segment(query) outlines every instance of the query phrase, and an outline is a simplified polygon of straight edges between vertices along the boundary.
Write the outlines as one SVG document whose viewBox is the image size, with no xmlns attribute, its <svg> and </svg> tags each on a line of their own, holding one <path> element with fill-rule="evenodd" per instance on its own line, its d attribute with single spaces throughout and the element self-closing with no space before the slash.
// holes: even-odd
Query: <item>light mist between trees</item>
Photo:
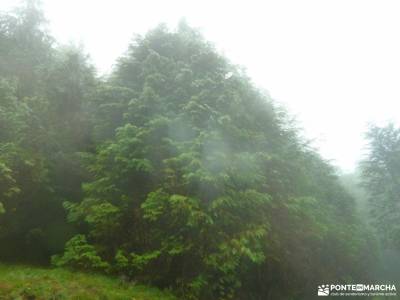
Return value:
<svg viewBox="0 0 400 300">
<path fill-rule="evenodd" d="M 360 215 L 354 198 L 341 183 L 333 167 L 318 155 L 292 124 L 287 113 L 253 85 L 245 73 L 222 56 L 198 32 L 183 22 L 173 31 L 162 25 L 133 41 L 108 78 L 99 78 L 85 53 L 79 47 L 59 47 L 46 30 L 45 18 L 34 1 L 12 13 L 2 13 L 0 18 L 0 257 L 2 261 L 42 264 L 107 274 L 171 289 L 181 299 L 308 299 L 316 295 L 316 285 L 328 283 L 357 283 L 375 280 L 378 245 L 375 232 Z M 371 201 L 378 209 L 370 216 L 379 221 L 380 236 L 398 250 L 400 243 L 397 224 L 400 166 L 398 129 L 371 129 L 372 156 L 363 163 L 363 176 Z"/>
</svg>

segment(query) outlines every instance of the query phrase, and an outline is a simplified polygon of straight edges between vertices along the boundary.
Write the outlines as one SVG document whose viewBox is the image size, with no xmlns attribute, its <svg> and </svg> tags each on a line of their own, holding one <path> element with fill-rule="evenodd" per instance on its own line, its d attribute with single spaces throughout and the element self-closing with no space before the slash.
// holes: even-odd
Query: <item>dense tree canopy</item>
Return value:
<svg viewBox="0 0 400 300">
<path fill-rule="evenodd" d="M 42 13 L 33 1 L 28 1 L 25 7 L 8 14 L 0 14 L 0 130 L 1 200 L 3 213 L 0 222 L 0 241 L 8 247 L 1 247 L 0 254 L 4 257 L 11 259 L 27 258 L 37 261 L 48 261 L 50 255 L 60 251 L 65 240 L 71 233 L 72 227 L 65 222 L 65 213 L 62 207 L 62 201 L 72 198 L 79 200 L 81 183 L 85 173 L 78 160 L 77 152 L 87 149 L 90 144 L 87 113 L 84 102 L 95 83 L 94 73 L 79 50 L 71 48 L 54 48 L 51 37 L 47 33 Z"/>
<path fill-rule="evenodd" d="M 333 168 L 312 149 L 289 120 L 287 114 L 266 95 L 257 89 L 243 72 L 218 53 L 198 32 L 183 23 L 174 31 L 162 26 L 135 40 L 107 79 L 98 79 L 82 50 L 72 47 L 56 47 L 45 29 L 41 12 L 31 1 L 28 6 L 15 13 L 0 16 L 0 227 L 1 259 L 49 262 L 52 255 L 54 265 L 123 275 L 129 278 L 171 288 L 184 299 L 309 299 L 318 284 L 330 282 L 360 282 L 368 279 L 369 242 L 356 213 L 353 199 L 340 184 Z"/>
<path fill-rule="evenodd" d="M 372 126 L 367 135 L 369 143 L 369 151 L 368 155 L 361 165 L 363 173 L 363 184 L 368 192 L 371 208 L 371 214 L 374 220 L 374 224 L 381 238 L 385 243 L 387 247 L 392 247 L 400 249 L 400 228 L 398 222 L 400 215 L 400 129 L 395 127 L 393 123 L 384 127 Z"/>
</svg>

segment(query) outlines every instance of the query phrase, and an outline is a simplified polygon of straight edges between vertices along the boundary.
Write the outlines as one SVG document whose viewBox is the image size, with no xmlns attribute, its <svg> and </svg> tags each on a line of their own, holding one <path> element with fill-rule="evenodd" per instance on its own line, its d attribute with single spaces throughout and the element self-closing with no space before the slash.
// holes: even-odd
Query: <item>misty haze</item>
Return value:
<svg viewBox="0 0 400 300">
<path fill-rule="evenodd" d="M 400 41 L 400 4 L 396 1 L 328 0 L 208 1 L 125 1 L 1 0 L 0 5 L 0 299 L 31 300 L 47 299 L 226 300 L 304 300 L 331 297 L 380 300 L 400 298 L 400 200 Z"/>
</svg>

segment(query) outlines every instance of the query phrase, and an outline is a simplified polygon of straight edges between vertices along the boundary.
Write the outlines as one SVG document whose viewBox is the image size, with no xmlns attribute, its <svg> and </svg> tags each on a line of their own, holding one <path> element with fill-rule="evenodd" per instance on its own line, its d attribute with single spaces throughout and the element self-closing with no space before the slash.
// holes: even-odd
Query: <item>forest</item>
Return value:
<svg viewBox="0 0 400 300">
<path fill-rule="evenodd" d="M 290 114 L 267 94 L 255 86 L 245 72 L 222 55 L 196 30 L 183 21 L 174 30 L 162 25 L 134 39 L 108 76 L 99 76 L 89 57 L 81 47 L 60 44 L 50 35 L 43 11 L 33 0 L 13 11 L 0 13 L 0 299 L 102 299 L 267 300 L 312 299 L 317 296 L 317 287 L 322 284 L 400 283 L 400 129 L 393 124 L 380 127 L 372 124 L 365 136 L 369 146 L 368 153 L 355 174 L 343 174 L 320 155 L 303 135 Z M 86 294 L 69 294 L 86 285 L 92 290 Z M 76 282 L 67 289 L 63 289 L 74 277 Z"/>
</svg>

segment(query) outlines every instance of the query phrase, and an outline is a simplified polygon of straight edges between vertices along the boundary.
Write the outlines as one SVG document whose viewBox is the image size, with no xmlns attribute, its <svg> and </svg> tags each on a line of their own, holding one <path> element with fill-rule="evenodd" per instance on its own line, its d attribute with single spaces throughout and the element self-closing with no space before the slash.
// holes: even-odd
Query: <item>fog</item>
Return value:
<svg viewBox="0 0 400 300">
<path fill-rule="evenodd" d="M 0 2 L 0 246 L 0 298 L 54 299 L 114 299 L 118 293 L 121 299 L 276 300 L 302 299 L 344 291 L 379 300 L 396 294 L 395 285 L 399 286 L 400 254 L 399 200 L 400 190 L 400 120 L 397 103 L 400 63 L 397 39 L 399 7 L 395 1 L 258 1 L 242 2 L 146 1 L 75 1 L 25 0 L 21 3 L 6 0 Z"/>
<path fill-rule="evenodd" d="M 235 63 L 245 67 L 256 84 L 269 91 L 274 99 L 285 104 L 304 128 L 307 137 L 314 140 L 314 144 L 326 158 L 346 171 L 353 171 L 363 149 L 363 135 L 369 122 L 383 123 L 388 120 L 399 121 L 398 113 L 400 93 L 398 86 L 400 78 L 400 44 L 398 40 L 400 25 L 400 4 L 396 1 L 366 1 L 362 0 L 342 1 L 235 1 L 166 1 L 129 1 L 117 0 L 111 1 L 43 0 L 43 6 L 50 23 L 50 30 L 60 42 L 80 41 L 91 56 L 96 66 L 104 73 L 109 72 L 115 59 L 123 54 L 133 34 L 142 34 L 162 22 L 174 27 L 181 18 L 185 18 L 190 25 L 200 28 L 207 39 L 215 43 L 216 47 Z M 17 1 L 3 0 L 0 4 L 2 10 L 16 4 Z"/>
</svg>

